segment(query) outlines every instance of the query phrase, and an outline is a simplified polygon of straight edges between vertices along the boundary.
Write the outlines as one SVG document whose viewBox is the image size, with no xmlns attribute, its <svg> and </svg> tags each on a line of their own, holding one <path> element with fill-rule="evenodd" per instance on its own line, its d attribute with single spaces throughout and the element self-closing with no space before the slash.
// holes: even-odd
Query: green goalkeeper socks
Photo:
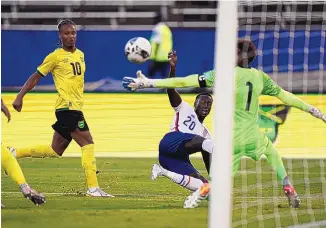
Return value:
<svg viewBox="0 0 326 228">
<path fill-rule="evenodd" d="M 267 148 L 265 154 L 269 163 L 272 167 L 274 171 L 276 171 L 279 181 L 283 184 L 285 182 L 283 182 L 287 176 L 287 173 L 284 167 L 281 157 L 276 149 L 270 144 Z"/>
</svg>

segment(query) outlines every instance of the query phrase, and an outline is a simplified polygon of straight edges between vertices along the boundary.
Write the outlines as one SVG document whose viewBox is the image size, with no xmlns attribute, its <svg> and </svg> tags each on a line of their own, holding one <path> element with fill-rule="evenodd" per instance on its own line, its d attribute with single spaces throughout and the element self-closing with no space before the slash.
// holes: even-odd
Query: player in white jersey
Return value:
<svg viewBox="0 0 326 228">
<path fill-rule="evenodd" d="M 203 184 L 208 182 L 194 167 L 191 163 L 189 157 L 192 153 L 201 152 L 207 172 L 209 172 L 210 166 L 210 155 L 213 151 L 213 144 L 208 130 L 203 124 L 204 120 L 210 112 L 213 101 L 212 96 L 208 93 L 204 93 L 198 94 L 195 100 L 194 108 L 184 101 L 181 98 L 178 92 L 174 89 L 167 89 L 170 103 L 175 111 L 170 129 L 170 130 L 162 139 L 159 145 L 159 161 L 160 165 L 154 164 L 152 168 L 152 174 L 151 179 L 154 180 L 161 176 L 167 177 L 177 184 L 190 190 L 195 191 L 200 188 Z M 170 63 L 170 73 L 169 77 L 175 77 L 175 65 Z"/>
<path fill-rule="evenodd" d="M 199 120 L 197 115 L 193 107 L 190 106 L 187 102 L 183 101 L 182 101 L 179 106 L 173 108 L 175 111 L 174 117 L 173 117 L 170 129 L 172 133 L 172 131 L 179 131 L 184 133 L 188 133 L 195 134 L 201 136 L 205 138 L 211 138 L 208 130 L 200 120 Z M 208 93 L 200 93 L 196 98 L 196 102 L 199 97 L 200 96 L 207 96 L 211 97 L 212 96 Z M 195 107 L 199 105 L 195 103 Z"/>
</svg>

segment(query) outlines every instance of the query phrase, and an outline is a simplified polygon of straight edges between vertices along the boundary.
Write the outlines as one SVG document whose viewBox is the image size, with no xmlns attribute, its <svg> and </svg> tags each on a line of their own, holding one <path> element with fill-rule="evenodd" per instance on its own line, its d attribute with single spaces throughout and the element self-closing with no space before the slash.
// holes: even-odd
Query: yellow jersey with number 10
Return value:
<svg viewBox="0 0 326 228">
<path fill-rule="evenodd" d="M 77 110 L 81 111 L 83 104 L 84 82 L 84 75 L 86 68 L 84 57 L 84 53 L 78 49 L 73 52 L 66 51 L 62 48 L 59 48 L 54 51 L 48 55 L 46 57 L 41 65 L 37 69 L 37 71 L 40 75 L 45 76 L 50 72 L 51 72 L 54 80 L 55 86 L 59 94 L 59 96 L 56 102 L 55 107 L 56 110 Z"/>
</svg>

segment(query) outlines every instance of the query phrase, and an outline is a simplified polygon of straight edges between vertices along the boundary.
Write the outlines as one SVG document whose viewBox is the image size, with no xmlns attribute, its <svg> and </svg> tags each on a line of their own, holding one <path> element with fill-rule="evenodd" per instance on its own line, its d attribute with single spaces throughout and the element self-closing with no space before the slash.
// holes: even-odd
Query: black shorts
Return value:
<svg viewBox="0 0 326 228">
<path fill-rule="evenodd" d="M 71 133 L 75 131 L 77 129 L 81 131 L 88 131 L 89 129 L 86 121 L 81 111 L 71 110 L 65 110 L 61 111 L 56 111 L 55 114 L 57 119 L 56 123 L 52 125 L 52 128 L 63 137 L 69 141 L 71 141 L 72 140 Z"/>
</svg>

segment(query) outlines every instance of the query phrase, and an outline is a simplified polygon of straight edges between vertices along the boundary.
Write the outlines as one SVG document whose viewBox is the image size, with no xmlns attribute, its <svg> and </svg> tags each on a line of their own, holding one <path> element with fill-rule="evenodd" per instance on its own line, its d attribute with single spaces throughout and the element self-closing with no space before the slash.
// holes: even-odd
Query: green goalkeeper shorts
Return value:
<svg viewBox="0 0 326 228">
<path fill-rule="evenodd" d="M 256 142 L 248 144 L 242 145 L 244 146 L 239 146 L 235 145 L 234 147 L 233 160 L 233 176 L 236 173 L 240 165 L 242 156 L 246 156 L 249 157 L 256 161 L 260 159 L 263 154 L 267 154 L 270 151 L 274 150 L 272 142 L 269 139 L 264 133 L 260 133 L 257 138 Z"/>
</svg>

